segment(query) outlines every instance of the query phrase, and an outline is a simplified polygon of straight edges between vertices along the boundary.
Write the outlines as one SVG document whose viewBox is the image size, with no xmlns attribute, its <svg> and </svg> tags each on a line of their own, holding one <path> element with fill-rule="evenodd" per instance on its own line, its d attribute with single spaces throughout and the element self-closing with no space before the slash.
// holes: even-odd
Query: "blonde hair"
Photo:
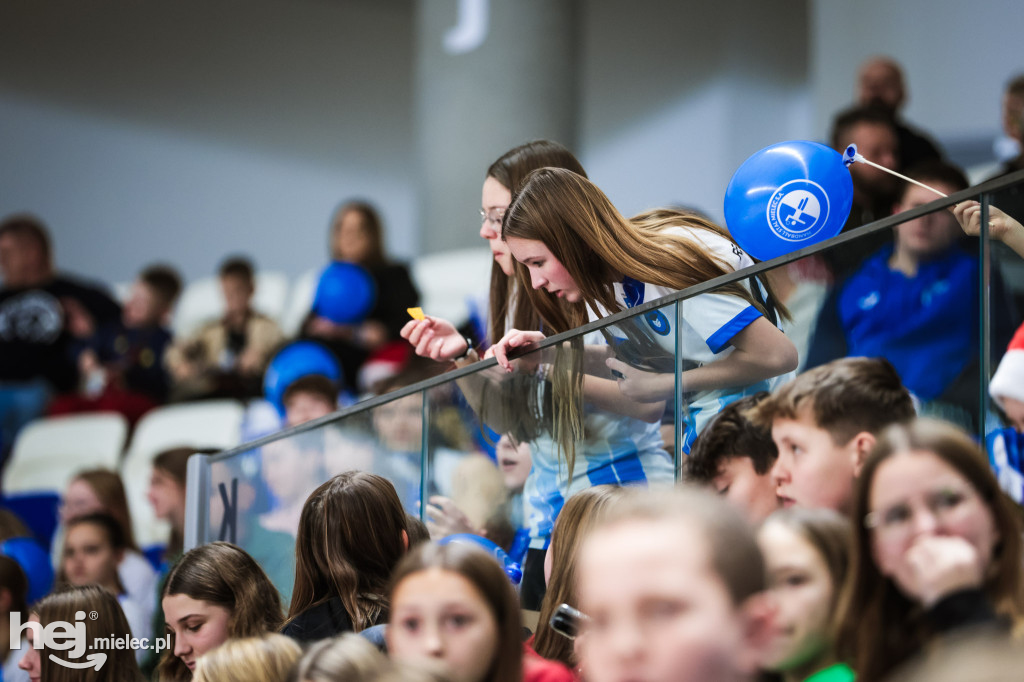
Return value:
<svg viewBox="0 0 1024 682">
<path fill-rule="evenodd" d="M 388 663 L 388 658 L 363 636 L 352 633 L 345 633 L 339 636 L 317 642 L 305 652 L 295 669 L 291 678 L 294 682 L 334 682 L 341 680 L 348 682 L 365 682 L 375 678 Z"/>
<path fill-rule="evenodd" d="M 229 640 L 197 659 L 193 682 L 284 682 L 303 652 L 295 641 L 284 635 L 272 633 L 263 636 Z"/>
</svg>

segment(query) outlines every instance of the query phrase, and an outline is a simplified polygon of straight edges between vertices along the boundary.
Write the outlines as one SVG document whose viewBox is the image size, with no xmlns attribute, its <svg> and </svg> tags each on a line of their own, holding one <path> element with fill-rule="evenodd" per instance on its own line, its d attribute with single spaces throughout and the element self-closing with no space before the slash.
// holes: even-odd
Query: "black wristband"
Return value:
<svg viewBox="0 0 1024 682">
<path fill-rule="evenodd" d="M 461 360 L 466 358 L 474 348 L 471 339 L 468 337 L 462 337 L 466 343 L 467 347 L 465 352 L 459 356 L 452 359 L 454 360 Z"/>
</svg>

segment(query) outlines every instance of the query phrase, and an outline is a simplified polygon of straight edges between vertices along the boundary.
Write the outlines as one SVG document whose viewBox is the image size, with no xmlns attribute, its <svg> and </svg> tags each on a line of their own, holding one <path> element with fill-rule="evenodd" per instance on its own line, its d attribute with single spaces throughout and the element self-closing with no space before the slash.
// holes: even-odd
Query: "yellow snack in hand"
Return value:
<svg viewBox="0 0 1024 682">
<path fill-rule="evenodd" d="M 418 307 L 414 307 L 412 308 L 407 308 L 407 312 L 413 319 L 420 320 L 424 320 L 425 318 L 422 308 Z"/>
</svg>

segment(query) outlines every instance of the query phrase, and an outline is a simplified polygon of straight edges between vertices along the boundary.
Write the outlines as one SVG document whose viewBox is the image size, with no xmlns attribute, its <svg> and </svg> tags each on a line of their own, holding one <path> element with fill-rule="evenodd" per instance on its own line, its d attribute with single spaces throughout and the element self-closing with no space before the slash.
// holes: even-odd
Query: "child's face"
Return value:
<svg viewBox="0 0 1024 682">
<path fill-rule="evenodd" d="M 422 419 L 423 399 L 421 394 L 414 394 L 384 404 L 373 410 L 372 421 L 378 438 L 383 447 L 389 450 L 399 452 L 419 452 L 422 448 Z"/>
<path fill-rule="evenodd" d="M 334 258 L 355 263 L 361 263 L 369 256 L 371 245 L 370 232 L 362 213 L 357 210 L 350 210 L 343 213 L 334 224 L 332 249 Z"/>
<path fill-rule="evenodd" d="M 267 444 L 261 450 L 262 475 L 270 491 L 284 504 L 302 503 L 321 481 L 319 479 L 321 455 L 317 451 L 304 451 L 292 440 L 286 439 Z"/>
<path fill-rule="evenodd" d="M 225 304 L 225 310 L 227 314 L 243 314 L 248 310 L 253 294 L 253 286 L 245 277 L 230 275 L 220 277 L 220 284 Z"/>
<path fill-rule="evenodd" d="M 522 489 L 532 467 L 532 456 L 529 442 L 522 442 L 517 445 L 508 435 L 501 437 L 496 446 L 496 459 L 506 488 L 512 491 L 518 491 Z"/>
<path fill-rule="evenodd" d="M 415 663 L 424 661 L 442 664 L 451 682 L 482 682 L 490 669 L 498 651 L 498 624 L 484 597 L 471 582 L 458 573 L 438 568 L 432 568 L 409 575 L 400 582 L 392 597 L 390 622 L 386 632 L 389 653 L 394 659 Z"/>
<path fill-rule="evenodd" d="M 531 279 L 532 289 L 542 289 L 552 295 L 572 303 L 580 301 L 582 296 L 577 283 L 561 262 L 554 256 L 543 241 L 513 237 L 508 237 L 506 242 L 515 259 L 527 266 Z"/>
<path fill-rule="evenodd" d="M 228 639 L 228 629 L 232 613 L 227 608 L 201 600 L 194 599 L 184 594 L 174 594 L 163 597 L 162 606 L 168 630 L 175 635 L 175 645 L 172 653 L 180 658 L 190 670 L 194 670 L 198 658 L 207 652 L 217 647 Z"/>
<path fill-rule="evenodd" d="M 175 520 L 183 511 L 185 496 L 185 490 L 173 477 L 160 469 L 154 468 L 151 475 L 150 484 L 147 496 L 157 518 L 164 520 Z"/>
<path fill-rule="evenodd" d="M 954 245 L 962 234 L 962 230 L 954 215 L 949 211 L 941 210 L 902 224 L 896 227 L 897 248 L 902 252 L 916 258 L 923 259 L 940 255 Z M 931 202 L 936 198 L 931 191 L 911 185 L 906 190 L 902 199 L 896 207 L 896 213 L 906 211 Z M 956 189 L 948 184 L 940 182 L 932 182 L 933 186 L 948 194 L 955 193 Z"/>
<path fill-rule="evenodd" d="M 834 586 L 824 558 L 809 541 L 790 528 L 780 523 L 768 521 L 758 532 L 758 542 L 765 557 L 770 593 L 774 599 L 777 610 L 771 645 L 764 663 L 764 669 L 781 672 L 799 669 L 812 664 L 829 651 L 829 622 Z"/>
<path fill-rule="evenodd" d="M 100 512 L 104 510 L 103 504 L 92 487 L 83 480 L 75 479 L 69 484 L 60 509 L 60 518 L 62 522 L 66 523 L 70 520 L 87 514 Z"/>
<path fill-rule="evenodd" d="M 71 528 L 66 535 L 64 547 L 63 568 L 68 580 L 72 585 L 79 586 L 93 584 L 104 586 L 114 582 L 120 557 L 118 552 L 113 548 L 103 529 L 91 523 L 80 523 Z"/>
<path fill-rule="evenodd" d="M 908 553 L 917 543 L 936 538 L 960 538 L 971 546 L 979 562 L 983 574 L 987 574 L 999 539 L 999 532 L 991 509 L 966 478 L 947 462 L 929 451 L 913 451 L 890 456 L 875 471 L 869 494 L 869 514 L 876 519 L 871 532 L 872 550 L 875 562 L 881 573 L 893 579 L 909 595 L 915 594 L 916 571 Z"/>
<path fill-rule="evenodd" d="M 589 618 L 578 641 L 582 667 L 589 682 L 705 682 L 713 680 L 734 680 L 754 671 L 748 635 L 751 631 L 743 611 L 735 605 L 723 581 L 713 569 L 706 540 L 695 526 L 677 521 L 630 520 L 595 531 L 583 544 L 579 566 L 579 607 Z"/>
<path fill-rule="evenodd" d="M 784 506 L 824 507 L 847 513 L 850 505 L 855 474 L 856 448 L 854 439 L 845 445 L 836 445 L 830 433 L 816 425 L 811 409 L 805 407 L 800 410 L 797 418 L 775 418 L 772 425 L 772 437 L 780 453 L 771 473 L 776 485 L 776 492 Z"/>
<path fill-rule="evenodd" d="M 159 324 L 166 313 L 167 309 L 149 286 L 140 281 L 136 281 L 133 285 L 128 299 L 125 303 L 123 309 L 123 322 L 126 327 L 135 328 Z"/>
<path fill-rule="evenodd" d="M 1000 400 L 1003 411 L 1012 427 L 1017 430 L 1024 432 L 1024 402 L 1003 395 Z"/>
<path fill-rule="evenodd" d="M 776 485 L 770 470 L 764 474 L 758 474 L 750 457 L 738 455 L 729 458 L 724 461 L 717 475 L 712 482 L 714 489 L 731 504 L 738 508 L 751 523 L 757 525 L 780 507 L 780 501 L 776 493 Z"/>
<path fill-rule="evenodd" d="M 287 427 L 299 425 L 330 414 L 336 410 L 337 406 L 331 404 L 318 395 L 298 392 L 291 396 L 285 406 L 285 422 Z"/>
</svg>

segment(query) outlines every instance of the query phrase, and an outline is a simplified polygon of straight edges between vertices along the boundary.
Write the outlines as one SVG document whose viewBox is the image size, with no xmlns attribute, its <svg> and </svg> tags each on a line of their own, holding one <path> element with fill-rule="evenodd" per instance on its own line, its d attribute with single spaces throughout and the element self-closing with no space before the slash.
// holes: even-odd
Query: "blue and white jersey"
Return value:
<svg viewBox="0 0 1024 682">
<path fill-rule="evenodd" d="M 650 423 L 584 406 L 584 439 L 576 444 L 573 478 L 569 481 L 567 465 L 559 460 L 557 444 L 546 435 L 531 441 L 532 469 L 524 485 L 524 511 L 532 549 L 547 549 L 554 522 L 566 500 L 573 494 L 594 486 L 603 484 L 620 485 L 672 484 L 674 480 L 674 463 L 671 455 L 665 450 L 658 423 Z M 598 332 L 585 336 L 584 343 L 588 345 L 606 344 L 606 339 Z"/>
<path fill-rule="evenodd" d="M 730 341 L 762 314 L 744 299 L 729 294 L 707 293 L 680 302 L 682 307 L 679 354 L 684 369 L 701 366 L 726 358 L 734 351 Z M 740 398 L 761 391 L 770 391 L 791 375 L 784 375 L 745 386 L 711 390 L 688 394 L 684 385 L 684 397 L 687 401 L 682 451 L 687 454 L 697 435 L 722 408 Z M 734 243 L 718 234 L 704 229 L 679 226 L 668 231 L 697 241 L 728 269 L 737 270 L 753 265 L 753 260 Z M 676 354 L 676 316 L 674 306 L 661 310 L 654 310 L 644 315 L 637 327 L 642 330 L 671 358 Z M 676 293 L 675 289 L 644 283 L 628 277 L 614 285 L 615 299 L 626 309 Z M 759 282 L 763 299 L 768 295 Z M 599 315 L 591 312 L 591 319 L 600 319 Z M 610 333 L 617 335 L 614 327 Z"/>
</svg>

